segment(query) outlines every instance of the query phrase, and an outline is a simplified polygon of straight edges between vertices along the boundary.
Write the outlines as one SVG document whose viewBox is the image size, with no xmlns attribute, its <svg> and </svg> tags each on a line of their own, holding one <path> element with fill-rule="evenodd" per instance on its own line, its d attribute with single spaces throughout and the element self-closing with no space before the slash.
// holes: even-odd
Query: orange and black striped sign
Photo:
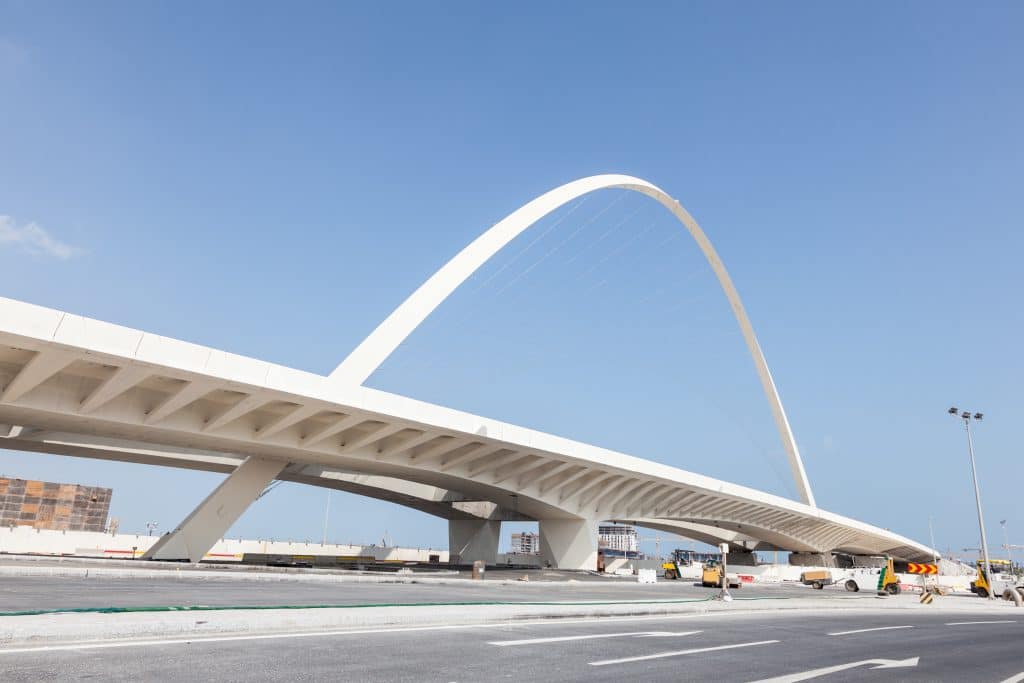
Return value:
<svg viewBox="0 0 1024 683">
<path fill-rule="evenodd" d="M 914 574 L 926 574 L 933 575 L 938 573 L 938 566 L 934 564 L 908 563 L 908 568 L 907 573 Z"/>
</svg>

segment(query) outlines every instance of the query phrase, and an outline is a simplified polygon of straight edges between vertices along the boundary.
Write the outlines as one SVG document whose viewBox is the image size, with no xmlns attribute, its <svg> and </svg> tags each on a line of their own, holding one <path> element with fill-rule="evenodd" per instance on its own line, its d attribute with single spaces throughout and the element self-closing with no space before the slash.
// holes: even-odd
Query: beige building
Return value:
<svg viewBox="0 0 1024 683">
<path fill-rule="evenodd" d="M 540 537 L 538 533 L 525 532 L 523 533 L 516 533 L 512 534 L 512 540 L 510 552 L 514 554 L 535 555 L 540 554 Z"/>
<path fill-rule="evenodd" d="M 601 525 L 599 528 L 599 547 L 602 549 L 625 552 L 638 552 L 638 535 L 635 527 L 628 525 Z"/>
<path fill-rule="evenodd" d="M 0 526 L 30 526 L 37 529 L 48 529 L 74 531 L 105 531 L 111 499 L 112 490 L 108 488 L 0 477 Z"/>
</svg>

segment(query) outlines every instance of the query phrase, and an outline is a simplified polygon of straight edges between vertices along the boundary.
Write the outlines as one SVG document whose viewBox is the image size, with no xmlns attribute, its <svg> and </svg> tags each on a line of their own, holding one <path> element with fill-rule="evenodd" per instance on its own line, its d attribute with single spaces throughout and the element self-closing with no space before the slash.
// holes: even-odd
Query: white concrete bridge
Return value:
<svg viewBox="0 0 1024 683">
<path fill-rule="evenodd" d="M 888 531 L 817 508 L 780 398 L 737 292 L 707 237 L 680 204 L 656 187 L 635 177 L 611 175 L 588 178 L 564 185 L 523 206 L 470 244 L 403 303 L 327 377 L 12 300 L 0 298 L 0 447 L 224 472 L 230 474 L 180 525 L 149 552 L 152 559 L 200 559 L 274 479 L 302 482 L 390 500 L 449 519 L 451 552 L 463 561 L 495 559 L 502 520 L 538 520 L 543 556 L 555 567 L 583 569 L 596 566 L 598 523 L 603 520 L 627 520 L 708 542 L 727 541 L 737 548 L 892 555 L 905 560 L 930 560 L 933 550 Z M 446 297 L 495 253 L 546 214 L 582 195 L 608 187 L 637 191 L 663 204 L 695 239 L 715 273 L 732 308 L 760 378 L 802 500 L 798 502 L 635 457 L 366 387 L 362 383 Z"/>
</svg>

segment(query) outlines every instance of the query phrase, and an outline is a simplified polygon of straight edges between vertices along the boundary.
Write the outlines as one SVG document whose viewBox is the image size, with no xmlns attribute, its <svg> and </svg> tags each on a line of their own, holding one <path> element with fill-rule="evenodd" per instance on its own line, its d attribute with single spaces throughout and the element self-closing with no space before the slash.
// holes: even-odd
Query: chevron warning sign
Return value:
<svg viewBox="0 0 1024 683">
<path fill-rule="evenodd" d="M 938 566 L 935 564 L 909 563 L 907 573 L 914 574 L 926 574 L 933 575 L 938 573 Z"/>
</svg>

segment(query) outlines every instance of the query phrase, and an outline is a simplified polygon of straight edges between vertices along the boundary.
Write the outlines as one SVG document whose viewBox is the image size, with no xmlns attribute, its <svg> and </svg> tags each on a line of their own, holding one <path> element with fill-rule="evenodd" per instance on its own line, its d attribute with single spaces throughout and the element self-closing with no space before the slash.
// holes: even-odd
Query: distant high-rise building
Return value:
<svg viewBox="0 0 1024 683">
<path fill-rule="evenodd" d="M 79 485 L 0 477 L 0 526 L 29 526 L 39 529 L 49 529 L 75 531 L 105 531 L 112 492 L 110 488 L 92 487 Z"/>
<path fill-rule="evenodd" d="M 599 548 L 626 553 L 630 551 L 634 553 L 638 551 L 638 535 L 636 530 L 633 526 L 625 525 L 603 525 L 599 527 Z"/>
<path fill-rule="evenodd" d="M 511 553 L 517 554 L 536 555 L 540 553 L 540 545 L 539 534 L 530 532 L 516 533 L 512 534 Z"/>
</svg>

